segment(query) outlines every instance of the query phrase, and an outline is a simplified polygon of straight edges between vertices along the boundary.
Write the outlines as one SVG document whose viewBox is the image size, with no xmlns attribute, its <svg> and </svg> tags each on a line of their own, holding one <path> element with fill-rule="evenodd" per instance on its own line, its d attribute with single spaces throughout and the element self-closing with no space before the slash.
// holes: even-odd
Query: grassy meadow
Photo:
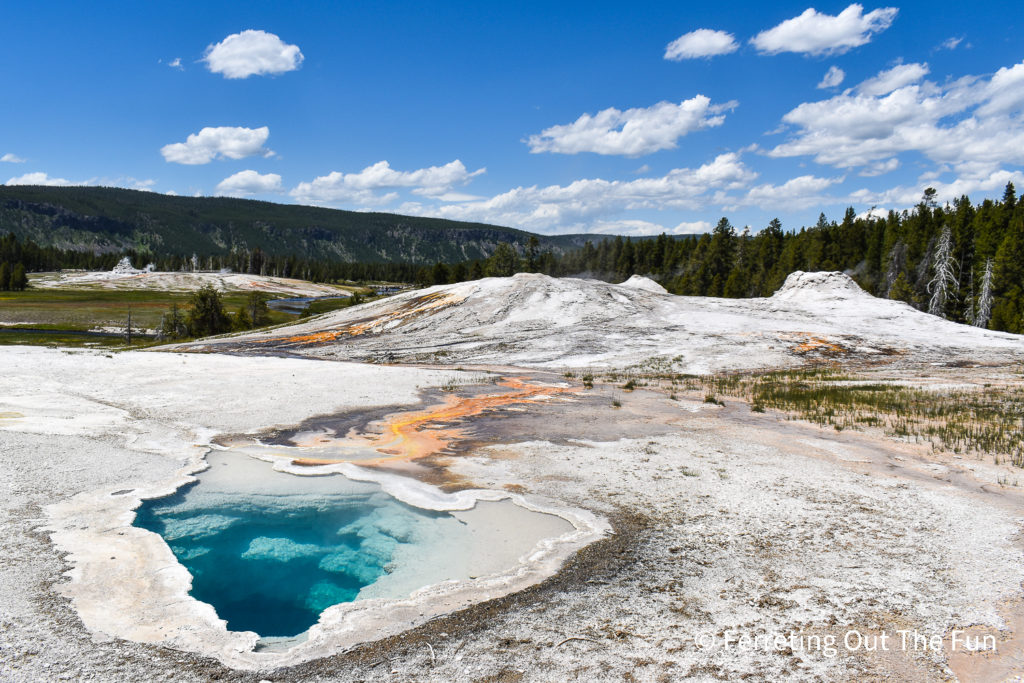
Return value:
<svg viewBox="0 0 1024 683">
<path fill-rule="evenodd" d="M 175 303 L 183 313 L 188 310 L 191 296 L 190 292 L 149 290 L 81 289 L 30 288 L 20 292 L 0 292 L 0 345 L 23 344 L 112 347 L 125 345 L 121 337 L 114 337 L 82 334 L 98 328 L 125 328 L 130 310 L 133 331 L 156 330 L 160 325 L 162 317 Z M 246 292 L 224 292 L 221 297 L 226 309 L 231 315 L 244 304 L 247 296 Z M 297 315 L 271 310 L 270 314 L 273 325 L 296 319 Z M 139 337 L 132 346 L 153 344 L 152 338 Z"/>
</svg>

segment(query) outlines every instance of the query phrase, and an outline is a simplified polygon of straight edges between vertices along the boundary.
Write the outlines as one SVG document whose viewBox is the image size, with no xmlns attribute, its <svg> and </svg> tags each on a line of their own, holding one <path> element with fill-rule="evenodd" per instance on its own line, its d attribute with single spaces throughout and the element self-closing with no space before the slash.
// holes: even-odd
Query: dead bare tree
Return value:
<svg viewBox="0 0 1024 683">
<path fill-rule="evenodd" d="M 981 292 L 978 298 L 976 313 L 974 316 L 973 324 L 978 327 L 987 327 L 991 314 L 991 310 L 993 299 L 992 289 L 993 269 L 993 258 L 987 258 L 981 286 Z"/>
<path fill-rule="evenodd" d="M 956 260 L 953 255 L 953 243 L 951 230 L 948 225 L 944 226 L 933 256 L 933 279 L 928 283 L 927 290 L 931 295 L 928 312 L 939 317 L 945 317 L 945 305 L 951 293 L 957 289 L 958 285 L 956 273 Z"/>
</svg>

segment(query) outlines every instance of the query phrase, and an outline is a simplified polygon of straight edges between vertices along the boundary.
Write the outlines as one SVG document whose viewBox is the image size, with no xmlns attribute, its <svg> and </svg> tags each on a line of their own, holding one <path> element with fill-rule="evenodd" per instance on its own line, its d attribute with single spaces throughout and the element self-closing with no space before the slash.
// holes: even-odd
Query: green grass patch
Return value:
<svg viewBox="0 0 1024 683">
<path fill-rule="evenodd" d="M 82 337 L 72 334 L 60 335 L 56 332 L 83 332 L 98 328 L 122 327 L 126 325 L 130 307 L 133 330 L 158 329 L 162 317 L 175 303 L 183 313 L 188 310 L 191 293 L 145 290 L 98 290 L 40 289 L 0 293 L 0 320 L 5 328 L 47 330 L 48 335 L 26 331 L 17 334 L 10 331 L 0 332 L 0 344 L 23 344 L 75 346 L 101 346 L 124 345 L 120 338 Z M 225 309 L 233 314 L 246 302 L 247 292 L 226 292 L 221 294 Z M 296 315 L 271 310 L 271 324 L 278 324 L 296 320 Z"/>
</svg>

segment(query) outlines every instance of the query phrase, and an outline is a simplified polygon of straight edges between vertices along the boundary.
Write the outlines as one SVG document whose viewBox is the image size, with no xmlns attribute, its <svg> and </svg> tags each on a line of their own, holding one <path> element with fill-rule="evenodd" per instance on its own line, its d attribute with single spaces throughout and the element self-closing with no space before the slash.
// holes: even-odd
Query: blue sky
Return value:
<svg viewBox="0 0 1024 683">
<path fill-rule="evenodd" d="M 756 231 L 777 216 L 788 229 L 815 223 L 820 210 L 838 220 L 848 205 L 858 212 L 910 208 L 931 185 L 942 199 L 999 197 L 1008 179 L 1024 187 L 1024 53 L 1020 15 L 996 3 L 736 3 L 408 3 L 7 3 L 0 26 L 0 182 L 115 185 L 185 195 L 221 195 L 488 222 L 542 232 L 684 233 L 706 231 L 723 215 Z"/>
</svg>

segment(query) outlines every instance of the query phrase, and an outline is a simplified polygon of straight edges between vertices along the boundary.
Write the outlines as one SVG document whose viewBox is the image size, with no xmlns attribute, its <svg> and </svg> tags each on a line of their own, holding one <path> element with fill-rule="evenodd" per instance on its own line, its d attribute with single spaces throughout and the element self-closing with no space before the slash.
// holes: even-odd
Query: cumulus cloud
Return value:
<svg viewBox="0 0 1024 683">
<path fill-rule="evenodd" d="M 823 178 L 810 175 L 803 175 L 789 180 L 780 185 L 764 184 L 750 188 L 742 199 L 741 204 L 756 206 L 763 209 L 802 209 L 818 205 L 834 203 L 834 199 L 826 197 L 823 193 L 830 187 L 843 182 L 845 178 Z"/>
<path fill-rule="evenodd" d="M 138 179 L 128 176 L 124 176 L 115 178 L 97 177 L 82 181 L 72 181 L 58 177 L 52 177 L 44 172 L 32 172 L 11 178 L 4 184 L 11 185 L 75 186 L 90 186 L 117 187 L 140 190 L 150 190 L 156 181 L 149 179 Z"/>
<path fill-rule="evenodd" d="M 177 57 L 168 63 L 169 68 L 174 68 L 180 70 L 184 70 L 184 66 L 182 64 L 180 57 Z"/>
<path fill-rule="evenodd" d="M 1024 62 L 1009 68 L 1000 68 L 983 88 L 982 96 L 987 100 L 978 109 L 978 114 L 985 117 L 1015 114 L 1019 115 L 1024 104 Z"/>
<path fill-rule="evenodd" d="M 898 12 L 897 8 L 881 8 L 864 14 L 862 5 L 854 3 L 850 5 L 837 16 L 820 13 L 811 7 L 798 16 L 784 21 L 776 26 L 758 34 L 750 41 L 762 54 L 774 54 L 790 52 L 814 55 L 841 54 L 869 42 L 875 34 L 885 30 L 891 25 Z"/>
<path fill-rule="evenodd" d="M 874 96 L 885 95 L 905 86 L 919 81 L 930 72 L 927 63 L 912 63 L 910 64 L 900 64 L 881 72 L 872 78 L 866 80 L 856 87 L 861 94 Z"/>
<path fill-rule="evenodd" d="M 161 148 L 161 153 L 166 161 L 176 163 L 189 165 L 206 164 L 218 158 L 240 159 L 256 155 L 269 156 L 273 153 L 263 147 L 269 136 L 269 128 L 264 126 L 254 129 L 243 127 L 205 127 L 198 133 L 190 134 L 185 142 L 168 144 Z"/>
<path fill-rule="evenodd" d="M 698 29 L 681 36 L 667 45 L 664 56 L 665 60 L 680 61 L 687 59 L 702 58 L 728 54 L 736 51 L 739 46 L 733 35 L 725 31 L 706 29 Z"/>
<path fill-rule="evenodd" d="M 894 157 L 890 159 L 874 163 L 866 167 L 859 172 L 859 175 L 865 177 L 873 177 L 885 174 L 895 170 L 900 167 L 900 160 Z"/>
<path fill-rule="evenodd" d="M 441 199 L 451 195 L 450 190 L 456 186 L 465 185 L 474 177 L 487 172 L 483 167 L 470 173 L 459 159 L 442 166 L 434 166 L 411 171 L 397 171 L 386 161 L 380 161 L 356 173 L 332 172 L 325 176 L 316 177 L 313 181 L 300 183 L 290 194 L 297 200 L 316 203 L 331 202 L 345 202 L 372 205 L 387 203 L 397 198 L 397 193 L 378 194 L 376 190 L 408 188 L 416 195 Z M 455 194 L 459 200 L 465 200 L 465 196 Z"/>
<path fill-rule="evenodd" d="M 33 185 L 56 186 L 62 186 L 83 185 L 87 183 L 73 182 L 63 178 L 55 177 L 50 177 L 46 172 L 30 172 L 17 177 L 9 178 L 5 185 Z"/>
<path fill-rule="evenodd" d="M 211 72 L 220 74 L 229 79 L 242 79 L 254 75 L 278 74 L 298 70 L 304 58 L 298 46 L 286 44 L 277 35 L 260 30 L 246 30 L 236 34 L 229 35 L 220 42 L 207 47 L 203 60 Z"/>
<path fill-rule="evenodd" d="M 216 196 L 246 197 L 258 194 L 278 193 L 282 191 L 282 180 L 280 175 L 272 173 L 260 174 L 253 170 L 243 170 L 224 179 L 216 186 Z"/>
<path fill-rule="evenodd" d="M 939 44 L 938 49 L 955 50 L 963 41 L 963 37 L 951 37 Z"/>
<path fill-rule="evenodd" d="M 13 163 L 23 163 L 27 160 L 12 153 L 6 153 L 0 157 L 0 162 Z"/>
<path fill-rule="evenodd" d="M 869 93 L 889 90 L 884 81 L 893 77 L 893 69 L 878 75 L 867 87 L 845 92 L 826 100 L 801 104 L 782 117 L 784 122 L 798 129 L 792 138 L 768 151 L 769 156 L 780 157 L 812 156 L 818 163 L 841 168 L 866 167 L 884 171 L 901 152 L 918 152 L 935 163 L 973 174 L 990 174 L 1006 164 L 1024 164 L 1024 63 L 998 70 L 990 79 L 969 76 L 939 85 L 930 81 L 914 82 L 877 96 Z M 916 67 L 919 72 L 923 65 L 906 65 L 896 68 Z M 903 81 L 915 76 L 913 72 L 903 76 Z"/>
<path fill-rule="evenodd" d="M 738 154 L 726 153 L 699 167 L 673 169 L 661 177 L 611 181 L 598 178 L 577 180 L 567 185 L 518 187 L 484 200 L 430 207 L 419 203 L 407 203 L 398 208 L 400 212 L 418 215 L 428 215 L 458 220 L 486 222 L 545 232 L 555 232 L 569 230 L 586 232 L 597 226 L 611 224 L 621 212 L 636 210 L 662 210 L 671 209 L 696 210 L 723 200 L 725 193 L 746 188 L 758 175 L 744 165 Z"/>
<path fill-rule="evenodd" d="M 597 234 L 611 234 L 635 236 L 652 236 L 664 233 L 673 235 L 706 233 L 712 231 L 713 225 L 706 221 L 682 222 L 673 226 L 639 219 L 622 219 L 620 220 L 599 220 L 590 225 L 587 232 Z"/>
<path fill-rule="evenodd" d="M 594 115 L 583 114 L 573 123 L 553 126 L 527 139 L 531 153 L 549 152 L 567 154 L 590 152 L 605 155 L 620 155 L 634 157 L 676 147 L 678 139 L 695 130 L 722 125 L 725 118 L 723 112 L 738 106 L 735 101 L 713 106 L 706 96 L 698 95 L 681 103 L 661 102 L 647 108 L 634 108 L 623 111 L 613 108 L 603 110 Z"/>
<path fill-rule="evenodd" d="M 834 65 L 831 66 L 822 79 L 816 86 L 819 89 L 824 89 L 836 87 L 842 83 L 845 78 L 845 72 L 841 69 Z"/>
<path fill-rule="evenodd" d="M 1001 169 L 993 171 L 966 172 L 947 182 L 941 182 L 934 179 L 922 180 L 912 186 L 900 186 L 881 191 L 863 189 L 850 193 L 850 202 L 862 205 L 893 205 L 906 208 L 914 206 L 920 202 L 923 188 L 927 186 L 936 189 L 936 200 L 941 203 L 950 202 L 964 195 L 980 194 L 985 195 L 1000 195 L 1008 182 L 1013 182 L 1017 187 L 1024 183 L 1024 172 Z"/>
</svg>

